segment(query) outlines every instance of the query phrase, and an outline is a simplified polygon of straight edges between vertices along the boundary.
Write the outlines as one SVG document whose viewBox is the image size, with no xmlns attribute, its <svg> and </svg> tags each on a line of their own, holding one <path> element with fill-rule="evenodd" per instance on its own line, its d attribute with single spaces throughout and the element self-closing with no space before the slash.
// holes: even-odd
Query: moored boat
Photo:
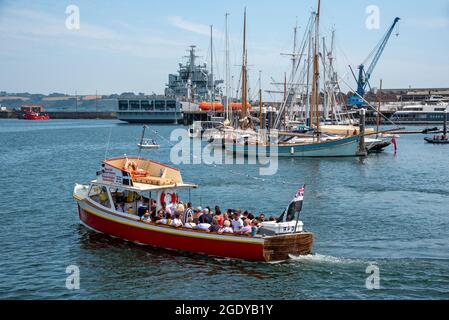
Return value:
<svg viewBox="0 0 449 320">
<path fill-rule="evenodd" d="M 157 210 L 161 209 L 165 203 L 167 207 L 176 206 L 179 201 L 179 193 L 185 190 L 197 189 L 197 185 L 184 183 L 180 170 L 153 161 L 140 158 L 128 158 L 127 156 L 103 161 L 102 168 L 97 174 L 98 178 L 87 185 L 75 185 L 74 196 L 78 204 L 79 217 L 82 224 L 95 231 L 136 243 L 174 250 L 252 261 L 260 261 L 264 262 L 288 260 L 292 256 L 311 254 L 314 238 L 313 234 L 303 230 L 303 223 L 296 218 L 297 201 L 293 203 L 278 222 L 263 222 L 258 234 L 251 236 L 206 232 L 198 230 L 159 224 L 149 220 L 144 219 L 141 209 L 143 203 L 155 203 Z M 295 199 L 302 204 L 303 188 L 296 194 Z M 123 206 L 119 201 L 124 201 Z"/>
<path fill-rule="evenodd" d="M 434 144 L 449 144 L 448 132 L 447 123 L 447 116 L 448 112 L 446 109 L 444 112 L 444 124 L 443 135 L 439 136 L 433 136 L 433 138 L 430 138 L 426 137 L 425 140 L 427 143 Z"/>
<path fill-rule="evenodd" d="M 148 127 L 147 125 L 143 126 L 143 131 L 141 139 L 137 146 L 138 146 L 139 150 L 144 149 L 156 149 L 160 148 L 160 145 L 154 140 L 156 139 L 146 139 L 145 136 L 145 132 Z"/>
<path fill-rule="evenodd" d="M 27 112 L 23 115 L 23 119 L 28 120 L 50 120 L 50 118 L 48 114 L 42 114 L 35 112 Z"/>
<path fill-rule="evenodd" d="M 352 136 L 347 138 L 325 139 L 319 141 L 310 136 L 310 138 L 298 139 L 298 141 L 285 143 L 271 144 L 258 143 L 254 144 L 246 143 L 226 144 L 225 148 L 227 152 L 236 154 L 242 156 L 253 156 L 265 154 L 270 156 L 287 157 L 308 157 L 312 158 L 317 157 L 354 157 L 358 155 L 360 144 L 360 136 Z"/>
</svg>

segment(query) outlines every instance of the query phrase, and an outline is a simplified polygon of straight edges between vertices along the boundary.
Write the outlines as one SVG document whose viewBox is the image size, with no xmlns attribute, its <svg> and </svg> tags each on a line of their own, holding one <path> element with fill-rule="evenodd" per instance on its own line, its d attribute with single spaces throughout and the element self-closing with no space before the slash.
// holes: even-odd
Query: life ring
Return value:
<svg viewBox="0 0 449 320">
<path fill-rule="evenodd" d="M 167 206 L 175 204 L 178 202 L 178 197 L 176 193 L 166 194 L 167 193 L 162 193 L 160 197 L 160 200 L 161 206 L 164 202 Z M 166 197 L 169 196 L 167 200 L 171 200 L 170 201 L 168 204 L 166 201 Z"/>
</svg>

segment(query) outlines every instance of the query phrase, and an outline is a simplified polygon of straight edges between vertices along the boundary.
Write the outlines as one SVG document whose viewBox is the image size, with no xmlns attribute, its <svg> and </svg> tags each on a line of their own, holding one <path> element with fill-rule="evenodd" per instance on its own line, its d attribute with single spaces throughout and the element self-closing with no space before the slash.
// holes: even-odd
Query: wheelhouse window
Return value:
<svg viewBox="0 0 449 320">
<path fill-rule="evenodd" d="M 153 207 L 155 208 L 155 200 L 151 200 L 151 193 L 144 195 L 131 191 L 118 188 L 110 188 L 110 192 L 113 203 L 113 207 L 116 211 L 120 213 L 124 213 L 140 217 L 141 218 L 145 216 L 145 214 L 150 213 Z"/>
<path fill-rule="evenodd" d="M 165 100 L 156 100 L 155 103 L 155 109 L 158 110 L 165 110 L 165 106 L 166 104 Z"/>
<path fill-rule="evenodd" d="M 168 101 L 167 102 L 167 109 L 176 109 L 177 105 L 176 101 L 170 100 Z"/>
<path fill-rule="evenodd" d="M 153 108 L 152 103 L 152 101 L 146 100 L 142 100 L 141 102 L 141 106 L 142 110 L 146 110 L 147 111 L 152 109 Z"/>
<path fill-rule="evenodd" d="M 128 110 L 129 106 L 128 100 L 120 100 L 119 103 L 119 110 L 124 111 Z"/>
<path fill-rule="evenodd" d="M 140 110 L 140 101 L 136 100 L 131 101 L 129 102 L 130 108 L 130 110 Z"/>
<path fill-rule="evenodd" d="M 111 208 L 111 204 L 108 193 L 107 188 L 94 185 L 90 188 L 89 195 L 88 195 L 90 199 L 99 204 L 107 208 Z"/>
</svg>

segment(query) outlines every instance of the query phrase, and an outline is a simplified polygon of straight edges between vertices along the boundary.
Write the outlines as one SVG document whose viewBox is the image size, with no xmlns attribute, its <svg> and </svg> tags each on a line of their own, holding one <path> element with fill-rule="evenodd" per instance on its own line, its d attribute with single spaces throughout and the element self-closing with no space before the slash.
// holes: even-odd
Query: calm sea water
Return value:
<svg viewBox="0 0 449 320">
<path fill-rule="evenodd" d="M 449 299 L 449 148 L 424 144 L 422 136 L 405 136 L 400 138 L 398 156 L 392 150 L 363 159 L 280 159 L 278 174 L 272 177 L 259 177 L 257 166 L 215 166 L 197 165 L 183 166 L 184 180 L 199 184 L 201 188 L 191 194 L 195 205 L 241 208 L 273 215 L 281 213 L 299 186 L 307 184 L 306 198 L 302 217 L 308 229 L 316 234 L 314 254 L 297 260 L 278 264 L 251 263 L 186 254 L 139 246 L 88 231 L 79 224 L 72 192 L 75 183 L 86 183 L 93 179 L 102 158 L 137 153 L 136 144 L 141 133 L 141 126 L 124 125 L 113 121 L 66 121 L 32 122 L 0 120 L 1 199 L 0 204 L 0 299 L 317 299 Z M 71 265 L 79 266 L 81 275 L 80 289 L 72 292 L 66 289 L 66 268 Z M 371 291 L 366 289 L 367 267 L 374 263 L 380 268 L 380 290 Z M 170 145 L 160 137 L 161 150 L 144 152 L 148 156 L 169 164 Z M 174 126 L 153 127 L 168 139 Z"/>
</svg>

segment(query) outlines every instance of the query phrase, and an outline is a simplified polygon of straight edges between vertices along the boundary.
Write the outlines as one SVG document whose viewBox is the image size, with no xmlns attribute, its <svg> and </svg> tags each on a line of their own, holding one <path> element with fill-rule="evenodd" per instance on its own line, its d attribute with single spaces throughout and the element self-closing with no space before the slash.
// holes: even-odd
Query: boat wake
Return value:
<svg viewBox="0 0 449 320">
<path fill-rule="evenodd" d="M 362 263 L 362 261 L 354 259 L 344 258 L 340 257 L 326 256 L 328 255 L 312 254 L 314 255 L 299 256 L 289 255 L 289 256 L 291 260 L 289 261 L 295 261 L 311 263 L 330 264 L 355 264 Z"/>
</svg>

